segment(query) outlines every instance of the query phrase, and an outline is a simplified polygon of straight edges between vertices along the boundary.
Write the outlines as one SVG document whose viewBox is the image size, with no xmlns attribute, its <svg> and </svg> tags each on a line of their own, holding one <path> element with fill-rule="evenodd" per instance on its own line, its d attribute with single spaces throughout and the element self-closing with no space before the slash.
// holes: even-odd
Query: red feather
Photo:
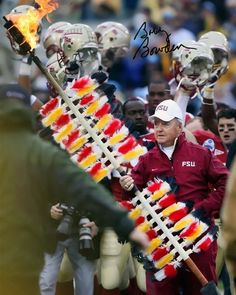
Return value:
<svg viewBox="0 0 236 295">
<path fill-rule="evenodd" d="M 183 230 L 179 236 L 182 238 L 191 236 L 192 235 L 195 233 L 198 227 L 199 223 L 196 221 L 194 222 L 193 222 L 184 230 Z"/>
<path fill-rule="evenodd" d="M 68 114 L 63 114 L 53 123 L 52 127 L 54 130 L 58 130 L 65 125 L 69 123 L 71 118 L 70 117 Z"/>
<path fill-rule="evenodd" d="M 79 130 L 75 130 L 73 131 L 69 134 L 67 138 L 62 141 L 66 148 L 66 149 L 69 148 L 69 147 L 72 143 L 74 141 L 79 137 Z"/>
<path fill-rule="evenodd" d="M 118 119 L 115 119 L 110 122 L 110 123 L 105 129 L 103 133 L 107 136 L 111 136 L 110 137 L 122 126 L 122 122 Z"/>
<path fill-rule="evenodd" d="M 130 137 L 126 140 L 123 143 L 118 149 L 118 152 L 122 153 L 120 154 L 125 154 L 135 147 L 137 144 L 137 143 L 134 137 L 130 136 L 132 137 Z"/>
<path fill-rule="evenodd" d="M 150 241 L 158 236 L 157 235 L 157 234 L 155 230 L 153 229 L 151 229 L 146 232 L 146 233 Z"/>
<path fill-rule="evenodd" d="M 47 116 L 47 114 L 53 110 L 57 106 L 59 101 L 58 98 L 54 98 L 50 100 L 46 103 L 46 104 L 42 106 L 40 110 L 40 114 L 43 116 Z"/>
<path fill-rule="evenodd" d="M 119 204 L 123 207 L 127 209 L 129 211 L 133 209 L 134 209 L 134 208 L 133 204 L 129 201 L 121 201 Z"/>
<path fill-rule="evenodd" d="M 161 199 L 158 203 L 161 208 L 165 208 L 171 205 L 176 201 L 176 198 L 175 194 L 170 194 L 166 196 Z"/>
<path fill-rule="evenodd" d="M 95 163 L 91 169 L 89 171 L 90 175 L 93 176 L 102 168 L 102 166 L 101 162 L 96 162 L 98 163 Z"/>
<path fill-rule="evenodd" d="M 168 277 L 172 277 L 176 276 L 177 272 L 177 270 L 174 265 L 170 264 L 166 265 L 164 268 L 164 272 L 167 278 Z"/>
<path fill-rule="evenodd" d="M 158 190 L 160 189 L 162 183 L 160 182 L 157 182 L 153 183 L 146 188 L 150 191 L 149 192 L 153 193 Z"/>
<path fill-rule="evenodd" d="M 105 103 L 104 105 L 103 103 L 103 106 L 95 112 L 94 116 L 98 118 L 101 118 L 102 117 L 110 111 L 110 105 L 109 103 Z"/>
<path fill-rule="evenodd" d="M 139 216 L 135 221 L 136 226 L 137 226 L 141 224 L 145 221 L 145 217 L 143 216 Z"/>
<path fill-rule="evenodd" d="M 85 146 L 78 154 L 77 161 L 80 162 L 90 154 L 92 150 L 92 147 L 90 146 Z"/>
<path fill-rule="evenodd" d="M 208 249 L 211 244 L 213 240 L 213 238 L 209 236 L 208 236 L 206 237 L 205 237 L 203 241 L 198 245 L 198 249 L 205 251 Z"/>
<path fill-rule="evenodd" d="M 90 77 L 86 76 L 79 79 L 80 80 L 75 81 L 71 88 L 72 89 L 80 89 L 85 87 L 90 81 L 91 80 Z"/>
<path fill-rule="evenodd" d="M 189 208 L 186 207 L 182 208 L 170 214 L 168 218 L 173 222 L 176 222 L 184 217 L 188 214 L 188 209 Z"/>
<path fill-rule="evenodd" d="M 158 247 L 160 248 L 156 248 L 158 249 L 154 251 L 152 255 L 154 261 L 157 261 L 167 254 L 169 252 L 167 248 L 165 247 Z"/>
<path fill-rule="evenodd" d="M 91 94 L 89 94 L 85 96 L 80 100 L 80 105 L 83 106 L 88 104 L 94 100 L 95 96 Z"/>
</svg>

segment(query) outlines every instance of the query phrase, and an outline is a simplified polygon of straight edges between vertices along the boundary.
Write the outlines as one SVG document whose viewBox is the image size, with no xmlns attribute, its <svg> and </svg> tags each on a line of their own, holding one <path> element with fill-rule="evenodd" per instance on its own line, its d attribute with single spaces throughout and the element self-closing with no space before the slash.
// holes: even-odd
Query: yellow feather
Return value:
<svg viewBox="0 0 236 295">
<path fill-rule="evenodd" d="M 94 90 L 95 90 L 97 86 L 95 84 L 91 84 L 93 85 L 90 85 L 80 89 L 76 92 L 79 97 L 82 97 L 90 93 Z"/>
<path fill-rule="evenodd" d="M 169 263 L 174 259 L 174 254 L 172 253 L 168 253 L 159 260 L 157 260 L 159 261 L 155 264 L 156 268 L 160 269 L 167 265 Z"/>
<path fill-rule="evenodd" d="M 97 155 L 94 153 L 93 153 L 89 155 L 83 160 L 79 163 L 80 167 L 84 168 L 84 169 L 92 165 L 97 159 Z"/>
<path fill-rule="evenodd" d="M 132 150 L 125 154 L 123 156 L 126 161 L 129 161 L 135 158 L 137 158 L 144 153 L 144 149 L 141 147 L 139 148 L 135 148 L 137 149 Z"/>
<path fill-rule="evenodd" d="M 69 122 L 67 125 L 62 128 L 62 130 L 55 134 L 54 138 L 57 143 L 61 142 L 62 139 L 70 133 L 71 133 L 71 130 L 72 132 L 74 126 L 72 122 Z"/>
<path fill-rule="evenodd" d="M 162 215 L 165 217 L 170 215 L 172 213 L 180 209 L 181 205 L 177 203 L 174 204 L 168 207 L 162 211 Z"/>
<path fill-rule="evenodd" d="M 100 169 L 95 175 L 93 178 L 95 181 L 95 182 L 99 182 L 105 177 L 108 175 L 109 171 L 108 169 L 104 168 L 105 169 Z"/>
<path fill-rule="evenodd" d="M 181 230 L 186 227 L 192 222 L 194 221 L 194 217 L 192 216 L 187 216 L 189 217 L 185 217 L 180 220 L 175 224 L 173 228 L 175 230 L 173 231 L 177 231 Z"/>
<path fill-rule="evenodd" d="M 99 102 L 100 101 L 96 100 L 90 104 L 85 111 L 86 114 L 89 115 L 93 115 L 91 114 L 95 113 L 99 106 Z"/>
<path fill-rule="evenodd" d="M 159 237 L 157 237 L 151 240 L 149 245 L 146 250 L 147 253 L 150 254 L 157 248 L 161 245 L 162 241 Z"/>
<path fill-rule="evenodd" d="M 87 142 L 87 140 L 86 136 L 81 136 L 83 137 L 80 137 L 73 142 L 69 147 L 68 149 L 69 153 L 73 153 L 81 147 Z"/>
<path fill-rule="evenodd" d="M 150 228 L 150 224 L 148 222 L 144 222 L 137 227 L 139 231 L 143 232 L 147 232 Z"/>
<path fill-rule="evenodd" d="M 50 126 L 53 123 L 63 114 L 63 110 L 60 106 L 59 108 L 54 109 L 49 115 L 42 120 L 42 124 L 46 127 Z"/>
<path fill-rule="evenodd" d="M 97 123 L 94 127 L 98 130 L 100 130 L 104 128 L 109 122 L 112 118 L 112 115 L 111 114 L 107 114 L 103 116 Z"/>
<path fill-rule="evenodd" d="M 126 134 L 122 132 L 118 133 L 114 135 L 109 139 L 108 143 L 111 145 L 117 144 L 118 143 L 123 140 L 126 136 Z"/>
<path fill-rule="evenodd" d="M 137 208 L 139 207 L 136 208 L 129 212 L 129 217 L 133 219 L 137 219 L 141 214 L 141 208 Z"/>
<path fill-rule="evenodd" d="M 196 230 L 194 234 L 190 236 L 185 238 L 186 241 L 191 242 L 192 242 L 199 237 L 202 233 L 204 229 L 204 227 L 202 223 L 200 223 Z"/>
<path fill-rule="evenodd" d="M 169 190 L 166 188 L 162 188 L 164 189 L 161 189 L 157 191 L 154 192 L 151 197 L 152 201 L 155 201 L 163 197 Z"/>
</svg>

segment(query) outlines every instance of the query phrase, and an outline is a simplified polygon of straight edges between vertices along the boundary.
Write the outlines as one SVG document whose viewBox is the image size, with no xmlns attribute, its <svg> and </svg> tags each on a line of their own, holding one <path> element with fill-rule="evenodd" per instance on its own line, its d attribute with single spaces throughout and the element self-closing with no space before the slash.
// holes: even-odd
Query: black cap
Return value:
<svg viewBox="0 0 236 295">
<path fill-rule="evenodd" d="M 30 106 L 31 104 L 30 95 L 24 88 L 17 84 L 0 84 L 0 101 L 4 99 L 16 99 L 22 101 L 25 105 Z"/>
</svg>

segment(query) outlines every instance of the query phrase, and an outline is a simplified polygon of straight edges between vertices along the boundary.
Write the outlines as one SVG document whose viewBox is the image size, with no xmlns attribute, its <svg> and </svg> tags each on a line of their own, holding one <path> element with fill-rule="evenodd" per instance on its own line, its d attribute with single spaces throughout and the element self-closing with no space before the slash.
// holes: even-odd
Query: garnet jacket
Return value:
<svg viewBox="0 0 236 295">
<path fill-rule="evenodd" d="M 199 145 L 189 142 L 188 143 L 183 134 L 178 137 L 171 161 L 161 149 L 157 146 L 140 158 L 139 162 L 132 171 L 131 175 L 139 189 L 141 189 L 147 186 L 147 182 L 154 179 L 154 177 L 174 177 L 179 188 L 177 194 L 177 201 L 181 201 L 192 200 L 196 209 L 201 207 L 209 217 L 216 213 L 218 214 L 221 207 L 225 191 L 225 185 L 228 173 L 228 171 L 219 160 L 213 156 L 210 151 Z M 209 184 L 213 185 L 213 189 L 209 192 Z"/>
</svg>

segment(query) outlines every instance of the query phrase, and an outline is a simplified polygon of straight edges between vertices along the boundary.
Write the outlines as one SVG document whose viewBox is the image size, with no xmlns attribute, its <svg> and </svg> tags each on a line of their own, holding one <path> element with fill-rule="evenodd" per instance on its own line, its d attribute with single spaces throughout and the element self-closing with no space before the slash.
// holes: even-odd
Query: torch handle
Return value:
<svg viewBox="0 0 236 295">
<path fill-rule="evenodd" d="M 208 280 L 206 278 L 202 273 L 197 266 L 193 261 L 191 258 L 187 258 L 185 261 L 185 263 L 191 271 L 196 277 L 198 279 L 202 286 L 204 286 L 208 284 Z"/>
</svg>

